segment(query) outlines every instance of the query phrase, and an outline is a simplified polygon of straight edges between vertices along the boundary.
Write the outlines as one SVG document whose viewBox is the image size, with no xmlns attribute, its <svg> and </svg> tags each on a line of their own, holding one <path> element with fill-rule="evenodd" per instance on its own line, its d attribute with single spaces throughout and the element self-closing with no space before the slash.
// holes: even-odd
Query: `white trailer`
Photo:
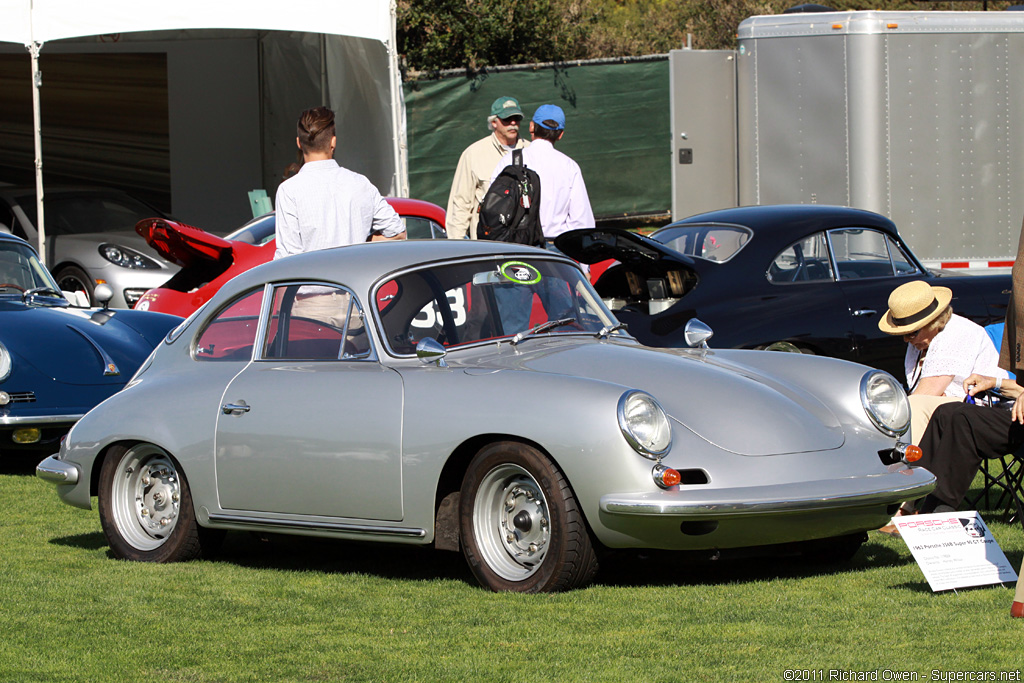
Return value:
<svg viewBox="0 0 1024 683">
<path fill-rule="evenodd" d="M 1024 61 L 1024 12 L 896 12 L 862 11 L 755 16 L 739 24 L 737 51 L 674 50 L 670 56 L 673 151 L 673 216 L 680 218 L 707 210 L 738 205 L 794 203 L 843 205 L 871 210 L 892 218 L 917 255 L 930 265 L 952 267 L 1013 265 L 1024 210 L 1024 74 L 1015 71 Z"/>
</svg>

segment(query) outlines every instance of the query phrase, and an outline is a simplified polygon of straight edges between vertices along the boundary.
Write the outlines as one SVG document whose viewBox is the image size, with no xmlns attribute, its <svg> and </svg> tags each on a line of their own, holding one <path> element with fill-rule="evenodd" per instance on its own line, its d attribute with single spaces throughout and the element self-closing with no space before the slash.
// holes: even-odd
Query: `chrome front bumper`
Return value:
<svg viewBox="0 0 1024 683">
<path fill-rule="evenodd" d="M 717 489 L 700 486 L 679 486 L 679 490 L 608 494 L 600 498 L 600 511 L 614 515 L 657 516 L 711 519 L 736 515 L 765 515 L 836 510 L 894 504 L 923 497 L 935 489 L 935 477 L 925 469 L 911 468 L 871 476 L 725 489 Z"/>
<path fill-rule="evenodd" d="M 56 456 L 49 456 L 37 465 L 36 470 L 36 476 L 43 480 L 56 485 L 73 485 L 79 482 L 80 471 L 77 465 L 59 460 Z"/>
</svg>

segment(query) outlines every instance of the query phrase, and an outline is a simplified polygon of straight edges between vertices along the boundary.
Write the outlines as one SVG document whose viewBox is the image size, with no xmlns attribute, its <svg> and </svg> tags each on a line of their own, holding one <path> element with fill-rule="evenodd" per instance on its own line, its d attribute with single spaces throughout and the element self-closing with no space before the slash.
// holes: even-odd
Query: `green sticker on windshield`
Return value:
<svg viewBox="0 0 1024 683">
<path fill-rule="evenodd" d="M 518 284 L 525 284 L 530 285 L 539 283 L 542 276 L 536 268 L 526 263 L 519 261 L 510 261 L 499 265 L 499 273 L 508 280 Z"/>
</svg>

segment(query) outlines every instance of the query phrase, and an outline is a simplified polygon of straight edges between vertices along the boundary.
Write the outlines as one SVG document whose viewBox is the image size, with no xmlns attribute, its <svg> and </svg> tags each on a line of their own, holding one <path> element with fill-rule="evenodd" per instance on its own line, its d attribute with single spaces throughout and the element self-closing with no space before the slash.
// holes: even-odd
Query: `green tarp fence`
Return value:
<svg viewBox="0 0 1024 683">
<path fill-rule="evenodd" d="M 486 120 L 492 102 L 503 95 L 517 97 L 528 120 L 540 104 L 551 103 L 561 106 L 567 115 L 566 134 L 556 147 L 580 164 L 595 215 L 599 220 L 646 214 L 667 214 L 671 206 L 671 156 L 668 60 L 664 55 L 621 63 L 591 62 L 498 69 L 472 78 L 462 75 L 407 82 L 404 86 L 408 130 L 410 195 L 446 207 L 455 167 L 463 148 L 488 134 Z M 522 134 L 529 136 L 525 123 Z"/>
</svg>

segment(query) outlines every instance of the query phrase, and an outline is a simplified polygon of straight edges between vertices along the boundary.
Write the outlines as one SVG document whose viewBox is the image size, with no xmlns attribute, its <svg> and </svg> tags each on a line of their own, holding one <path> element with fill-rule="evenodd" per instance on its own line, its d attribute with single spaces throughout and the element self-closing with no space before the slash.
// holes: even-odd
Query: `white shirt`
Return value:
<svg viewBox="0 0 1024 683">
<path fill-rule="evenodd" d="M 306 162 L 297 174 L 280 184 L 276 196 L 276 244 L 275 259 L 289 255 L 327 248 L 365 242 L 372 231 L 381 232 L 388 238 L 405 231 L 402 220 L 366 177 L 339 166 L 334 159 Z"/>
<path fill-rule="evenodd" d="M 523 163 L 540 177 L 541 197 L 539 218 L 544 235 L 549 240 L 569 230 L 595 228 L 595 221 L 584 181 L 578 164 L 566 155 L 556 150 L 551 142 L 536 137 L 529 146 L 523 150 Z M 503 169 L 512 162 L 511 152 L 507 152 L 491 174 L 491 183 Z"/>
<path fill-rule="evenodd" d="M 973 373 L 999 378 L 1008 378 L 1008 373 L 998 367 L 999 353 L 984 328 L 961 316 L 954 314 L 943 330 L 932 339 L 918 371 L 920 353 L 912 344 L 908 344 L 905 363 L 908 387 L 912 390 L 921 378 L 952 375 L 953 379 L 945 391 L 944 396 L 962 399 L 966 396 L 962 386 L 965 379 Z"/>
</svg>

